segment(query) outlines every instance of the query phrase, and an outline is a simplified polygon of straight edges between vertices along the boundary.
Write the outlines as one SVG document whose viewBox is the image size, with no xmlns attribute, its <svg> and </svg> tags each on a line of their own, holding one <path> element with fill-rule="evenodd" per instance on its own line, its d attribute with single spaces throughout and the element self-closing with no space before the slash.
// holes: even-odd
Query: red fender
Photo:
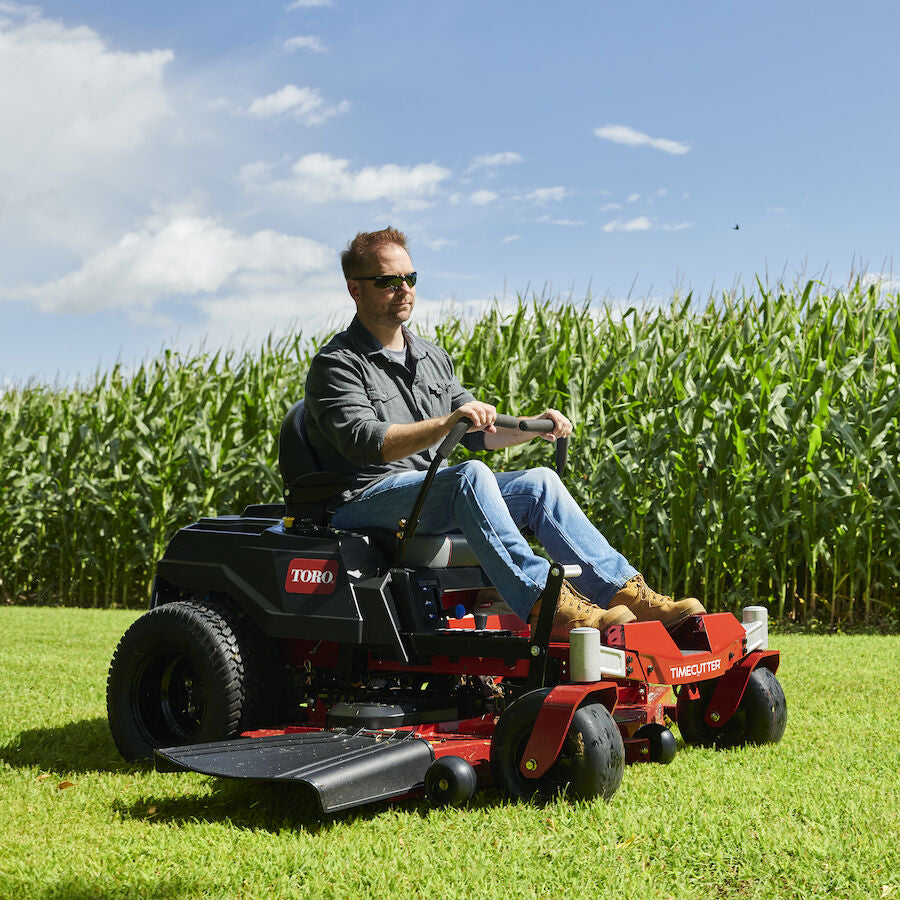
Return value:
<svg viewBox="0 0 900 900">
<path fill-rule="evenodd" d="M 601 703 L 612 713 L 616 705 L 617 687 L 613 682 L 565 683 L 552 689 L 544 700 L 519 765 L 519 771 L 525 778 L 538 778 L 547 772 L 555 762 L 561 750 L 576 710 L 588 698 Z"/>
<path fill-rule="evenodd" d="M 739 706 L 753 670 L 759 666 L 767 667 L 775 675 L 781 657 L 778 651 L 754 651 L 742 659 L 718 679 L 716 686 L 705 715 L 706 724 L 714 728 L 719 728 L 729 721 Z"/>
</svg>

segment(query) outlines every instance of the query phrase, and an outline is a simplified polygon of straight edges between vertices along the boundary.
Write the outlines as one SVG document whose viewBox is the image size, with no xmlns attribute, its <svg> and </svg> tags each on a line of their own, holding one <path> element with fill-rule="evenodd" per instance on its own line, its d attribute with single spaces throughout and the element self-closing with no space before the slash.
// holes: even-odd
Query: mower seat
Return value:
<svg viewBox="0 0 900 900">
<path fill-rule="evenodd" d="M 331 510 L 340 494 L 350 487 L 350 478 L 342 473 L 329 472 L 324 469 L 309 441 L 305 425 L 305 402 L 302 398 L 292 406 L 284 418 L 279 435 L 279 467 L 285 488 L 285 498 L 288 515 L 298 511 L 302 517 L 321 525 L 327 524 Z M 411 567 L 442 568 L 473 567 L 480 565 L 463 534 L 457 533 L 434 535 L 416 533 L 406 546 L 404 565 Z M 396 534 L 391 528 L 360 529 L 390 560 L 393 556 L 396 544 Z"/>
</svg>

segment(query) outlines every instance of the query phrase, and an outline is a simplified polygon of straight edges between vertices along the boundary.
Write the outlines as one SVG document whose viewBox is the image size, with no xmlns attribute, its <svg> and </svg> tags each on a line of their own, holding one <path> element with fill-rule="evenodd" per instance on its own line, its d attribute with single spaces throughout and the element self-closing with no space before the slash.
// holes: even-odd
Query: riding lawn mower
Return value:
<svg viewBox="0 0 900 900">
<path fill-rule="evenodd" d="M 241 514 L 204 518 L 175 533 L 157 567 L 149 608 L 122 637 L 111 662 L 107 690 L 109 724 L 118 749 L 127 760 L 151 758 L 164 771 L 188 770 L 221 777 L 297 783 L 309 788 L 324 813 L 423 792 L 433 805 L 464 804 L 480 786 L 492 784 L 507 798 L 546 798 L 561 793 L 580 799 L 612 798 L 622 781 L 625 763 L 671 762 L 679 746 L 669 724 L 676 723 L 684 743 L 719 748 L 780 741 L 786 725 L 786 702 L 776 675 L 780 654 L 769 649 L 766 608 L 747 607 L 740 622 L 731 612 L 691 616 L 667 630 L 661 622 L 633 622 L 606 629 L 574 629 L 567 644 L 549 640 L 562 580 L 580 575 L 579 567 L 552 563 L 533 630 L 501 602 L 481 603 L 490 584 L 462 534 L 420 535 L 415 527 L 433 477 L 470 425 L 461 420 L 437 449 L 412 511 L 399 510 L 398 529 L 339 530 L 329 525 L 329 509 L 348 484 L 347 476 L 325 470 L 306 439 L 302 399 L 289 410 L 279 435 L 279 463 L 285 486 L 283 503 L 249 505 Z M 549 431 L 550 421 L 499 416 L 497 426 Z M 564 469 L 568 440 L 557 440 L 556 470 Z"/>
</svg>

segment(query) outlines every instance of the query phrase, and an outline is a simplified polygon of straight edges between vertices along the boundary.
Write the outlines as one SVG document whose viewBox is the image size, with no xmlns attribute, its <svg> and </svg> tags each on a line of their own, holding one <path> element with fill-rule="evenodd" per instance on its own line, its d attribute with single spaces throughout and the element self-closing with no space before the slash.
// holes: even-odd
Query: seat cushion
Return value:
<svg viewBox="0 0 900 900">
<path fill-rule="evenodd" d="M 468 567 L 478 566 L 479 564 L 465 537 L 460 534 L 432 535 L 417 534 L 407 544 L 403 562 L 403 566 L 414 567 L 445 568 Z M 388 560 L 393 560 L 396 544 L 396 533 L 388 529 L 365 529 Z"/>
</svg>

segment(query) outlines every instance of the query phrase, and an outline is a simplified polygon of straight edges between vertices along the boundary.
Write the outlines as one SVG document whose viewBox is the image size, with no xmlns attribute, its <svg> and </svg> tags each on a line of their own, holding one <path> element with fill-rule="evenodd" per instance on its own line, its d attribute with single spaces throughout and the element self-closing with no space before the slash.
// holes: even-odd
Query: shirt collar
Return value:
<svg viewBox="0 0 900 900">
<path fill-rule="evenodd" d="M 359 350 L 369 356 L 380 353 L 384 349 L 380 342 L 368 331 L 358 317 L 354 316 L 348 330 L 357 345 Z M 422 341 L 404 326 L 400 326 L 412 359 L 418 360 L 428 356 L 427 348 Z"/>
</svg>

